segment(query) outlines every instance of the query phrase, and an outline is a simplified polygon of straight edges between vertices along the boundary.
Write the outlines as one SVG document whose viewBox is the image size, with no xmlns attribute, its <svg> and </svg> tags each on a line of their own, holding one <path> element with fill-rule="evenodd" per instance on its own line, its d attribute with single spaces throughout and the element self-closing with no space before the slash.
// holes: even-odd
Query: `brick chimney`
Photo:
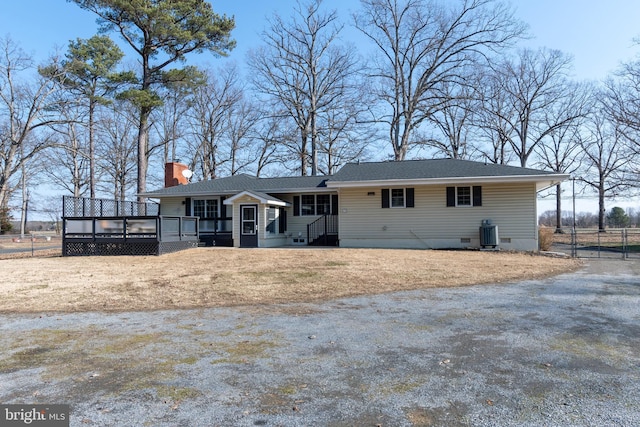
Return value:
<svg viewBox="0 0 640 427">
<path fill-rule="evenodd" d="M 188 184 L 188 179 L 181 173 L 188 169 L 187 165 L 174 161 L 175 162 L 169 162 L 165 164 L 165 188 L 180 185 Z"/>
</svg>

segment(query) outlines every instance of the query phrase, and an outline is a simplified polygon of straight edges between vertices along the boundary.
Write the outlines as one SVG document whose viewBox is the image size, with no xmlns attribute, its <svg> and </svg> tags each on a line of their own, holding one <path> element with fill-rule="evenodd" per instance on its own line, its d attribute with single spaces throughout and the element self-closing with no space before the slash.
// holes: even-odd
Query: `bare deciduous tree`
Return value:
<svg viewBox="0 0 640 427">
<path fill-rule="evenodd" d="M 632 143 L 635 152 L 640 153 L 640 60 L 623 64 L 610 78 L 605 81 L 605 86 L 606 90 L 603 99 L 606 113 L 617 123 L 627 139 Z"/>
<path fill-rule="evenodd" d="M 52 149 L 43 152 L 44 161 L 57 167 L 49 168 L 43 168 L 43 172 L 51 184 L 70 193 L 75 197 L 81 197 L 90 186 L 91 179 L 90 168 L 90 150 L 87 146 L 82 124 L 84 120 L 81 112 L 76 105 L 64 105 L 57 111 L 63 123 L 50 126 L 56 134 L 54 138 L 55 144 Z M 91 118 L 95 119 L 95 109 Z"/>
<path fill-rule="evenodd" d="M 429 116 L 428 123 L 434 127 L 436 132 L 425 140 L 425 144 L 435 150 L 435 152 L 448 158 L 459 159 L 469 159 L 475 149 L 472 139 L 473 121 L 478 106 L 476 87 L 483 83 L 471 72 L 466 72 L 468 85 L 462 85 L 451 82 L 444 82 L 441 86 L 441 93 L 446 100 L 438 111 Z"/>
<path fill-rule="evenodd" d="M 286 127 L 291 123 L 282 120 L 278 114 L 274 115 L 265 108 L 260 108 L 259 111 L 260 120 L 253 129 L 252 134 L 255 150 L 252 158 L 254 163 L 256 176 L 266 176 L 270 175 L 270 167 L 278 165 L 284 166 L 280 170 L 287 167 L 289 162 L 288 153 L 285 152 L 285 143 L 295 132 L 294 126 Z"/>
<path fill-rule="evenodd" d="M 254 152 L 252 133 L 260 118 L 258 110 L 256 106 L 242 99 L 228 111 L 226 119 L 227 123 L 226 130 L 226 137 L 228 141 L 229 149 L 228 175 L 235 175 L 249 167 L 253 162 L 252 152 Z"/>
<path fill-rule="evenodd" d="M 590 86 L 570 83 L 568 88 L 569 95 L 559 99 L 557 103 L 551 106 L 544 116 L 545 125 L 543 127 L 554 129 L 536 147 L 535 151 L 539 160 L 539 165 L 544 168 L 559 173 L 567 173 L 572 174 L 580 168 L 582 157 L 579 140 L 580 130 L 585 121 L 586 115 L 592 108 L 593 93 Z M 556 185 L 556 233 L 562 233 L 562 222 L 561 183 Z M 582 114 L 574 119 L 557 125 L 571 108 Z"/>
<path fill-rule="evenodd" d="M 582 156 L 579 141 L 579 126 L 573 125 L 557 128 L 556 131 L 550 134 L 544 144 L 540 145 L 537 150 L 541 166 L 549 170 L 559 173 L 567 173 L 572 174 L 580 168 Z M 562 233 L 562 202 L 561 198 L 562 192 L 561 183 L 555 185 L 556 208 L 555 212 L 556 218 L 556 233 Z"/>
<path fill-rule="evenodd" d="M 269 30 L 264 32 L 265 47 L 251 53 L 249 64 L 254 73 L 253 82 L 255 88 L 280 106 L 283 116 L 296 124 L 299 137 L 297 143 L 292 146 L 296 151 L 301 175 L 317 175 L 319 171 L 321 147 L 329 141 L 323 138 L 329 114 L 333 119 L 345 103 L 358 103 L 349 96 L 355 92 L 349 90 L 357 71 L 355 52 L 351 47 L 337 45 L 339 35 L 342 29 L 335 11 L 325 12 L 321 10 L 321 0 L 311 0 L 305 4 L 298 3 L 291 22 L 287 22 L 277 15 L 272 18 Z M 333 128 L 334 137 L 337 130 Z"/>
<path fill-rule="evenodd" d="M 150 149 L 163 148 L 163 162 L 166 163 L 179 158 L 180 145 L 184 145 L 189 129 L 188 117 L 194 104 L 194 96 L 199 87 L 206 84 L 206 77 L 204 72 L 195 67 L 186 67 L 180 70 L 172 70 L 164 74 L 163 78 L 164 82 L 162 89 L 158 91 L 163 101 L 162 108 L 158 108 L 152 115 L 154 128 L 158 137 L 155 142 L 150 144 Z"/>
<path fill-rule="evenodd" d="M 513 117 L 515 107 L 509 102 L 508 95 L 501 90 L 502 83 L 497 75 L 491 71 L 491 67 L 483 67 L 482 69 L 478 68 L 478 72 L 482 85 L 477 88 L 478 106 L 475 111 L 473 123 L 477 131 L 477 136 L 480 144 L 479 151 L 487 161 L 496 164 L 509 164 L 512 160 L 513 154 L 509 149 L 509 142 L 512 130 L 508 122 L 504 117 Z"/>
<path fill-rule="evenodd" d="M 190 110 L 188 118 L 191 130 L 189 146 L 190 156 L 190 167 L 195 171 L 199 171 L 203 179 L 216 179 L 219 175 L 219 167 L 230 160 L 230 147 L 225 139 L 228 122 L 229 112 L 242 100 L 243 92 L 239 80 L 237 67 L 227 67 L 216 73 L 207 73 L 206 78 L 206 83 L 198 87 L 195 91 L 193 99 L 193 105 Z M 227 147 L 222 146 L 227 143 Z"/>
<path fill-rule="evenodd" d="M 370 76 L 377 80 L 376 94 L 381 104 L 381 112 L 377 114 L 377 120 L 389 127 L 389 141 L 392 146 L 395 160 L 403 160 L 411 148 L 423 143 L 413 135 L 422 123 L 450 100 L 439 91 L 443 85 L 456 84 L 465 85 L 460 71 L 478 59 L 507 45 L 522 35 L 525 27 L 515 19 L 512 10 L 503 4 L 492 0 L 466 0 L 451 2 L 412 0 L 362 0 L 361 12 L 354 17 L 356 25 L 374 44 L 379 52 Z"/>
<path fill-rule="evenodd" d="M 600 232 L 605 230 L 605 198 L 615 197 L 628 189 L 630 183 L 628 171 L 628 167 L 633 159 L 619 126 L 609 120 L 604 111 L 600 110 L 590 116 L 586 126 L 587 132 L 580 140 L 580 145 L 584 156 L 583 167 L 584 175 L 580 180 L 597 192 L 599 201 L 598 224 Z"/>
<path fill-rule="evenodd" d="M 116 101 L 115 103 L 100 110 L 98 116 L 96 132 L 101 143 L 97 147 L 97 163 L 99 171 L 103 178 L 99 181 L 100 186 L 105 193 L 113 195 L 113 200 L 126 201 L 131 190 L 136 190 L 136 172 L 137 163 L 136 159 L 137 147 L 137 112 L 128 102 Z"/>
<path fill-rule="evenodd" d="M 11 181 L 21 174 L 26 164 L 51 145 L 52 141 L 49 135 L 41 131 L 51 124 L 58 121 L 55 115 L 56 107 L 54 94 L 58 88 L 49 76 L 37 76 L 33 82 L 26 83 L 20 78 L 34 71 L 32 59 L 27 55 L 9 38 L 0 39 L 0 208 L 7 208 L 12 190 L 17 183 Z"/>
<path fill-rule="evenodd" d="M 525 167 L 536 147 L 558 128 L 565 126 L 586 115 L 585 98 L 581 92 L 576 92 L 568 77 L 569 67 L 572 61 L 571 57 L 557 50 L 541 49 L 537 50 L 523 49 L 515 60 L 507 59 L 494 66 L 495 77 L 499 83 L 498 89 L 506 96 L 507 109 L 494 111 L 499 122 L 506 126 L 503 136 L 509 143 L 513 151 L 519 159 L 521 166 Z"/>
</svg>

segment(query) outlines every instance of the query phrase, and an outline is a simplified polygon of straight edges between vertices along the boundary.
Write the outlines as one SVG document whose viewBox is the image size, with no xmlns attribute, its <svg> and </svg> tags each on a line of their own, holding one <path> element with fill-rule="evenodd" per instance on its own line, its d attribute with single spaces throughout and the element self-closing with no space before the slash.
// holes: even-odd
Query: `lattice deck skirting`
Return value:
<svg viewBox="0 0 640 427">
<path fill-rule="evenodd" d="M 138 241 L 134 242 L 89 242 L 67 241 L 63 243 L 63 256 L 111 256 L 134 255 L 159 255 L 197 247 L 199 243 L 196 241 L 156 242 L 158 241 L 142 242 Z"/>
<path fill-rule="evenodd" d="M 198 247 L 198 241 L 178 241 L 176 242 L 160 242 L 158 249 L 158 255 L 175 252 L 187 249 L 194 248 Z"/>
</svg>

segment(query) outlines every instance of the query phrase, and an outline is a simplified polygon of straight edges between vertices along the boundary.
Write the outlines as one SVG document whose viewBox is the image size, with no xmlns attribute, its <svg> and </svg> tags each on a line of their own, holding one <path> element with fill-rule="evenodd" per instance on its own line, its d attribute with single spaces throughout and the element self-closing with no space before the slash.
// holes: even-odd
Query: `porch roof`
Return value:
<svg viewBox="0 0 640 427">
<path fill-rule="evenodd" d="M 235 195 L 224 200 L 224 205 L 232 205 L 236 200 L 245 196 L 251 197 L 259 201 L 260 203 L 269 205 L 278 206 L 290 206 L 290 203 L 281 200 L 268 194 L 260 192 L 254 191 L 244 191 Z"/>
</svg>

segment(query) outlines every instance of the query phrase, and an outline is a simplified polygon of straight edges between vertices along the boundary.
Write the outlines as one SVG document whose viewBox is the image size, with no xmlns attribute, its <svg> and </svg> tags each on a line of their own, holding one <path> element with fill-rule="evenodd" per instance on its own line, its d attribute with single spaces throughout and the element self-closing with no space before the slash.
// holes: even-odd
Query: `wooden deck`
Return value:
<svg viewBox="0 0 640 427">
<path fill-rule="evenodd" d="M 156 204 L 142 204 L 135 202 L 116 202 L 111 200 L 76 198 L 65 196 L 63 200 L 63 233 L 62 250 L 63 256 L 146 255 L 158 255 L 199 246 L 199 218 L 191 216 L 172 216 L 154 215 L 158 210 Z"/>
</svg>

